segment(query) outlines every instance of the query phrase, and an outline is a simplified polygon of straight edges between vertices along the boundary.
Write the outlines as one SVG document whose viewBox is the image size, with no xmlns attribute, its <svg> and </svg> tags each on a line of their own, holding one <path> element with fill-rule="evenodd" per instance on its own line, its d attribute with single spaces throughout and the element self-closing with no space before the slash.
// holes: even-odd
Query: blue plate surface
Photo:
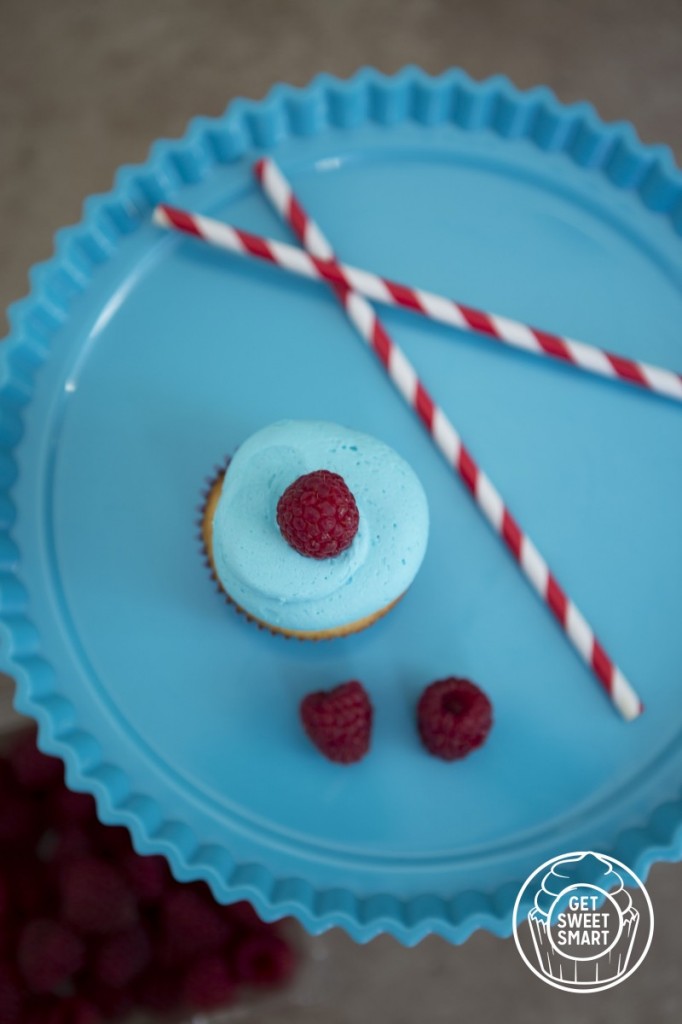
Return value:
<svg viewBox="0 0 682 1024">
<path fill-rule="evenodd" d="M 361 942 L 384 930 L 411 944 L 432 931 L 461 942 L 478 926 L 507 935 L 518 886 L 537 865 L 563 851 L 594 849 L 615 855 L 643 875 L 655 860 L 682 853 L 682 630 L 682 409 L 676 404 L 390 310 L 384 320 L 644 700 L 648 711 L 632 725 L 620 719 L 350 326 L 325 288 L 161 232 L 149 223 L 152 205 L 162 199 L 274 237 L 290 238 L 251 179 L 251 163 L 272 152 L 345 261 L 650 362 L 682 368 L 682 180 L 665 149 L 644 148 L 628 125 L 603 125 L 589 106 L 562 107 L 546 89 L 520 94 L 505 79 L 476 84 L 457 71 L 433 80 L 410 68 L 391 80 L 367 71 L 346 83 L 323 77 L 302 91 L 279 87 L 262 103 L 235 102 L 221 119 L 194 121 L 182 142 L 157 142 L 145 167 L 122 169 L 112 194 L 87 201 L 83 223 L 59 234 L 55 258 L 32 274 L 33 293 L 12 310 L 12 335 L 3 351 L 1 461 L 3 664 L 18 680 L 17 706 L 39 719 L 41 746 L 66 758 L 70 785 L 96 793 L 101 817 L 130 826 L 138 850 L 165 852 L 178 878 L 206 878 L 219 900 L 251 899 L 266 919 L 293 913 L 313 932 L 339 923 Z M 215 592 L 200 558 L 195 521 L 203 485 L 215 465 L 256 428 L 283 417 L 332 419 L 385 439 L 417 469 L 429 497 L 433 525 L 425 564 L 405 600 L 374 628 L 353 638 L 314 645 L 270 637 L 234 613 Z M 485 747 L 462 763 L 445 764 L 426 755 L 416 737 L 414 707 L 424 684 L 449 674 L 469 675 L 491 694 L 497 721 Z M 377 708 L 372 755 L 350 769 L 329 764 L 306 742 L 296 718 L 302 694 L 352 677 L 363 679 Z"/>
</svg>

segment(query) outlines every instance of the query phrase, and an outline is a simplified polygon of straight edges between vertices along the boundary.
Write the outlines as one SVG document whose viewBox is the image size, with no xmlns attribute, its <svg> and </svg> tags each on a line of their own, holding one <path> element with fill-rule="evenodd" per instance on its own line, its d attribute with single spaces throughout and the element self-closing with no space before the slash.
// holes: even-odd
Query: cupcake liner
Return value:
<svg viewBox="0 0 682 1024">
<path fill-rule="evenodd" d="M 239 605 L 234 600 L 224 589 L 215 571 L 211 557 L 206 546 L 203 528 L 208 502 L 215 486 L 223 479 L 232 459 L 232 455 L 226 455 L 220 463 L 216 464 L 212 474 L 207 476 L 202 490 L 196 523 L 197 531 L 197 537 L 200 547 L 203 563 L 216 590 L 233 609 L 247 620 L 261 630 L 269 632 L 274 636 L 285 636 L 287 640 L 292 638 L 271 629 L 263 622 L 255 618 Z"/>
</svg>

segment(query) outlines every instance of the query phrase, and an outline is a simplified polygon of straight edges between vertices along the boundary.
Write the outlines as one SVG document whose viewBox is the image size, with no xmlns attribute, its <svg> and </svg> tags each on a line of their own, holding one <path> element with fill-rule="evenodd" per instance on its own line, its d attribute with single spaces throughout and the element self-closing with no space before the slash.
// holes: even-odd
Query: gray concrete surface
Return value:
<svg viewBox="0 0 682 1024">
<path fill-rule="evenodd" d="M 682 0 L 334 0 L 224 0 L 0 0 L 0 308 L 25 292 L 27 267 L 50 254 L 53 230 L 78 218 L 83 196 L 107 188 L 119 163 L 142 161 L 153 138 L 178 135 L 193 114 L 218 114 L 234 95 L 260 96 L 278 79 L 302 85 L 320 69 L 346 76 L 365 62 L 390 73 L 409 61 L 436 73 L 457 63 L 477 77 L 503 71 L 522 87 L 547 82 L 565 102 L 589 97 L 607 119 L 633 119 L 645 141 L 665 141 L 682 158 Z M 392 1024 L 489 1021 L 621 1024 L 678 1022 L 682 1016 L 682 986 L 678 952 L 682 913 L 682 867 L 661 865 L 650 874 L 650 890 L 658 920 L 649 958 L 635 976 L 611 992 L 585 997 L 559 993 L 535 979 L 521 962 L 512 943 L 480 934 L 458 949 L 433 938 L 408 951 L 386 938 L 358 948 L 339 931 L 312 941 L 299 937 L 309 953 L 295 988 L 254 1008 L 236 1008 L 224 1019 L 294 1024 Z M 0 689 L 0 717 L 7 723 L 7 682 Z"/>
</svg>

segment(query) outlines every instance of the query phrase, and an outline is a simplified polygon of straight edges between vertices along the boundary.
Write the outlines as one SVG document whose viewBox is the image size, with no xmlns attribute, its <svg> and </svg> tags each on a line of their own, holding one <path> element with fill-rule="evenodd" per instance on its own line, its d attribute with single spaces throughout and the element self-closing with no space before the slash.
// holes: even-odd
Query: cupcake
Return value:
<svg viewBox="0 0 682 1024">
<path fill-rule="evenodd" d="M 428 508 L 423 488 L 411 467 L 392 448 L 369 436 L 326 421 L 282 421 L 261 429 L 242 444 L 209 489 L 201 517 L 202 540 L 212 573 L 231 602 L 251 619 L 275 633 L 312 640 L 345 636 L 366 628 L 388 612 L 401 599 L 415 577 L 425 554 L 428 532 Z"/>
<path fill-rule="evenodd" d="M 640 916 L 623 884 L 623 880 L 608 860 L 589 852 L 570 856 L 556 862 L 544 876 L 528 918 L 536 954 L 542 974 L 550 978 L 576 986 L 605 985 L 617 979 L 627 971 Z M 594 907 L 596 912 L 587 911 L 588 929 L 581 929 L 581 915 L 570 915 L 570 897 L 577 893 L 590 893 L 588 907 Z M 608 910 L 620 919 L 617 942 L 611 943 L 612 928 L 602 931 L 599 924 Z M 562 954 L 561 945 L 573 936 L 579 940 L 580 935 L 592 939 L 587 945 Z M 600 954 L 599 941 L 602 936 L 607 947 Z M 549 930 L 556 925 L 553 935 Z"/>
</svg>

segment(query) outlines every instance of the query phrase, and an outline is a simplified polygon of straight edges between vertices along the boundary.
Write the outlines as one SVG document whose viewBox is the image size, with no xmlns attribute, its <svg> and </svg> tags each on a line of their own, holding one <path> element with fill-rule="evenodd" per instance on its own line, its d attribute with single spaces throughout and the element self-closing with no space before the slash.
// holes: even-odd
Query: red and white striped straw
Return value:
<svg viewBox="0 0 682 1024">
<path fill-rule="evenodd" d="M 307 253 L 295 246 L 262 237 L 213 219 L 194 214 L 163 204 L 155 209 L 153 219 L 160 226 L 185 232 L 216 246 L 243 256 L 255 257 L 307 278 L 344 286 L 371 300 L 407 309 L 434 321 L 489 337 L 507 346 L 554 359 L 591 373 L 624 382 L 682 402 L 682 373 L 619 356 L 592 345 L 528 326 L 520 322 L 473 308 L 431 292 L 399 284 L 376 274 L 316 254 L 331 250 L 320 247 Z"/>
<path fill-rule="evenodd" d="M 394 385 L 419 416 L 449 464 L 457 471 L 482 513 L 510 550 L 524 574 L 559 622 L 576 650 L 593 671 L 614 705 L 626 720 L 632 720 L 642 713 L 643 706 L 632 686 L 601 645 L 587 621 L 559 584 L 541 554 L 510 513 L 498 491 L 470 454 L 450 420 L 429 394 L 405 354 L 391 339 L 368 301 L 344 283 L 330 282 L 358 333 L 379 358 Z M 290 225 L 305 247 L 320 260 L 334 259 L 333 249 L 317 225 L 308 216 L 296 198 L 290 185 L 274 162 L 267 158 L 258 162 L 254 169 L 264 191 L 278 212 Z"/>
</svg>

